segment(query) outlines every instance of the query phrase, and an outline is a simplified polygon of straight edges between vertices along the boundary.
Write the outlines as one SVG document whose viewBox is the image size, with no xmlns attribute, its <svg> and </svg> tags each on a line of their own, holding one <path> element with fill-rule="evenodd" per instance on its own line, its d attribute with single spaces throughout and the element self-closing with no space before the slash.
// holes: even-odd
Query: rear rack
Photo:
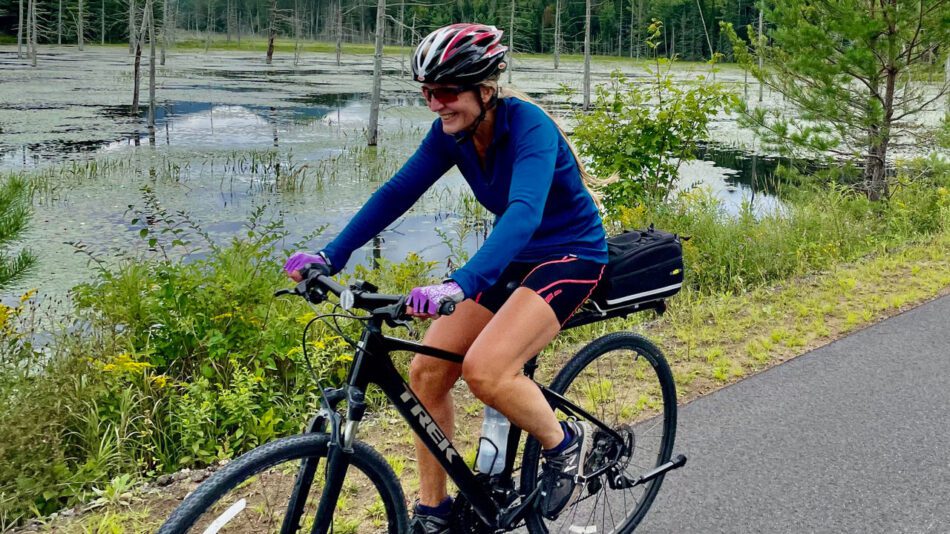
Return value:
<svg viewBox="0 0 950 534">
<path fill-rule="evenodd" d="M 626 317 L 631 314 L 644 311 L 653 310 L 659 315 L 665 313 L 667 307 L 664 299 L 652 300 L 654 301 L 632 303 L 625 306 L 611 307 L 604 307 L 602 303 L 599 303 L 593 300 L 589 300 L 583 304 L 579 310 L 567 321 L 561 329 L 564 330 L 605 320 L 620 317 Z"/>
</svg>

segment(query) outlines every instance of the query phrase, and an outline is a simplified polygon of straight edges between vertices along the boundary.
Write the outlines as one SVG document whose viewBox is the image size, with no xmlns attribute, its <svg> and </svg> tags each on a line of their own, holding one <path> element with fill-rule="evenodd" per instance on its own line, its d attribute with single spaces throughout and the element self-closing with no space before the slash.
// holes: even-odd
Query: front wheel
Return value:
<svg viewBox="0 0 950 534">
<path fill-rule="evenodd" d="M 556 519 L 549 520 L 536 513 L 527 518 L 528 529 L 533 534 L 550 532 L 610 534 L 631 532 L 641 521 L 655 498 L 664 477 L 660 476 L 645 484 L 628 488 L 611 482 L 618 475 L 634 480 L 656 467 L 669 461 L 672 452 L 676 425 L 676 396 L 674 382 L 667 363 L 659 349 L 643 337 L 629 332 L 618 332 L 601 337 L 586 346 L 557 374 L 550 388 L 589 413 L 622 437 L 621 442 L 592 425 L 590 452 L 585 461 L 585 473 L 593 473 L 601 467 L 609 467 L 605 474 L 588 480 L 576 499 L 568 503 Z M 541 463 L 540 444 L 532 438 L 527 441 L 523 460 L 521 486 L 526 495 L 538 484 Z M 560 419 L 565 416 L 555 408 Z"/>
<path fill-rule="evenodd" d="M 329 436 L 320 432 L 288 437 L 263 445 L 238 458 L 213 475 L 184 500 L 159 530 L 159 534 L 210 533 L 222 534 L 239 533 L 283 533 L 310 532 L 324 485 Z M 356 442 L 333 515 L 332 532 L 406 534 L 408 521 L 404 495 L 395 475 L 384 459 L 374 450 L 362 442 Z M 284 521 L 293 495 L 304 496 L 298 521 Z M 310 464 L 312 476 L 302 478 L 304 491 L 294 492 L 303 463 Z"/>
</svg>

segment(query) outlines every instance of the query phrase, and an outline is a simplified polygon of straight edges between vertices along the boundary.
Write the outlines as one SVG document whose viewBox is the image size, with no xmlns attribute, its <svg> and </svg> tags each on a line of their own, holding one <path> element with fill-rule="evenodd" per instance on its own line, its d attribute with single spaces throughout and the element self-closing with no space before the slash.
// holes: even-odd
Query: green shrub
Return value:
<svg viewBox="0 0 950 534">
<path fill-rule="evenodd" d="M 276 437 L 299 432 L 317 406 L 317 386 L 300 349 L 302 329 L 317 313 L 299 298 L 274 299 L 273 291 L 291 284 L 281 269 L 287 253 L 277 248 L 286 234 L 281 223 L 263 223 L 260 209 L 251 218 L 244 233 L 225 246 L 208 244 L 205 257 L 190 261 L 180 250 L 194 251 L 202 236 L 197 225 L 182 224 L 182 215 L 159 214 L 141 235 L 149 252 L 143 256 L 126 258 L 116 269 L 101 269 L 94 281 L 76 287 L 73 292 L 72 325 L 65 325 L 43 352 L 30 345 L 36 322 L 23 320 L 26 308 L 0 307 L 0 331 L 3 335 L 0 376 L 0 422 L 11 432 L 0 439 L 0 523 L 10 524 L 27 515 L 46 514 L 67 505 L 92 498 L 121 474 L 148 476 L 231 457 Z M 338 333 L 318 321 L 310 329 L 307 345 L 314 372 L 324 386 L 341 384 L 354 350 Z M 400 264 L 382 260 L 374 271 L 357 266 L 355 273 L 378 284 L 385 291 L 399 294 L 427 280 L 434 265 L 413 255 Z M 356 321 L 339 321 L 344 336 L 358 338 L 361 325 Z"/>
<path fill-rule="evenodd" d="M 712 82 L 702 75 L 696 76 L 696 83 L 684 83 L 673 78 L 670 72 L 672 61 L 657 57 L 655 65 L 646 69 L 651 81 L 630 80 L 619 71 L 612 72 L 609 84 L 596 87 L 591 111 L 577 114 L 573 139 L 592 174 L 608 180 L 602 191 L 604 205 L 609 213 L 614 214 L 623 207 L 646 201 L 664 202 L 675 188 L 681 163 L 694 158 L 698 141 L 705 137 L 708 123 L 719 113 L 735 105 L 736 97 L 721 84 Z M 655 47 L 662 32 L 662 23 L 655 21 L 650 27 L 649 46 Z"/>
</svg>

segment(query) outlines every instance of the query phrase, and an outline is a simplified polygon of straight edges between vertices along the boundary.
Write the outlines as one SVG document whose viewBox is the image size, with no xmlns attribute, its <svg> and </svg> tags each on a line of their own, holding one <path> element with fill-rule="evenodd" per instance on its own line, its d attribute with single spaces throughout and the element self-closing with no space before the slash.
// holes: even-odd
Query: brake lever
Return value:
<svg viewBox="0 0 950 534">
<path fill-rule="evenodd" d="M 406 315 L 404 314 L 406 297 L 402 297 L 399 301 L 394 304 L 372 311 L 373 315 L 380 314 L 384 314 L 388 316 L 384 319 L 387 325 L 393 328 L 404 327 L 411 333 L 415 333 L 411 325 L 411 318 L 400 319 L 394 317 L 402 317 Z"/>
<path fill-rule="evenodd" d="M 386 319 L 385 321 L 390 328 L 395 328 L 402 327 L 406 328 L 410 335 L 415 335 L 415 331 L 412 327 L 412 322 L 407 319 Z"/>
<path fill-rule="evenodd" d="M 307 293 L 306 279 L 294 285 L 296 286 L 292 289 L 280 289 L 274 292 L 274 297 L 277 297 L 289 295 L 302 297 L 306 297 Z"/>
</svg>

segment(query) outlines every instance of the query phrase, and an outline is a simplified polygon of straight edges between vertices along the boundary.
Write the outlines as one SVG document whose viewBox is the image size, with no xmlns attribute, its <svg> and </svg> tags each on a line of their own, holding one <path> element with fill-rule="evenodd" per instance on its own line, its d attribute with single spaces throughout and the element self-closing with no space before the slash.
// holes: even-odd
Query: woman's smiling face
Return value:
<svg viewBox="0 0 950 534">
<path fill-rule="evenodd" d="M 422 90 L 430 110 L 438 114 L 442 121 L 443 131 L 448 134 L 455 134 L 464 131 L 472 126 L 482 112 L 482 108 L 479 104 L 478 98 L 482 98 L 484 103 L 491 94 L 491 89 L 483 86 L 462 86 L 451 84 L 428 83 L 423 85 Z"/>
</svg>

